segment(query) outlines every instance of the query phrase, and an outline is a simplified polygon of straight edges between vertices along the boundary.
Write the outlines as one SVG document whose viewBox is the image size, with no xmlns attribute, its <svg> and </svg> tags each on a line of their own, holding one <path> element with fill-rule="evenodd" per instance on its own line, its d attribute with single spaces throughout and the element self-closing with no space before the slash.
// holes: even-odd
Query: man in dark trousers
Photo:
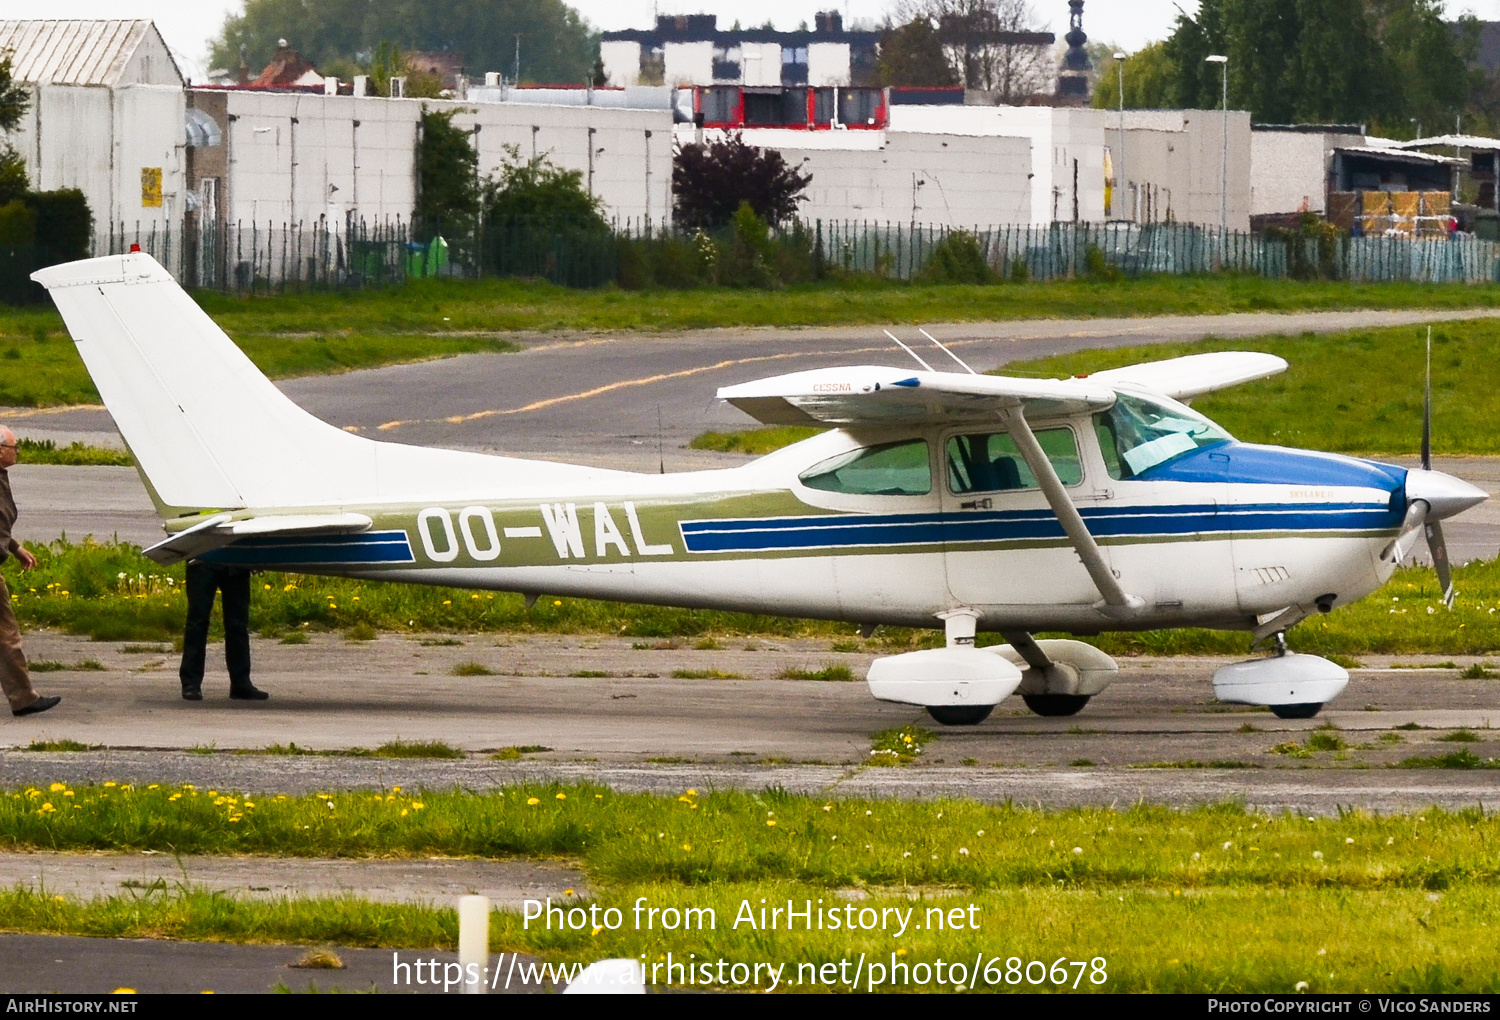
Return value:
<svg viewBox="0 0 1500 1020">
<path fill-rule="evenodd" d="M 33 688 L 26 659 L 22 649 L 20 629 L 13 610 L 11 597 L 4 581 L 0 577 L 0 683 L 14 716 L 19 717 L 43 712 L 57 705 L 61 699 L 56 696 L 42 697 Z M 10 534 L 19 513 L 10 488 L 8 469 L 17 462 L 19 441 L 13 432 L 0 425 L 0 562 L 11 555 L 15 556 L 23 570 L 29 570 L 36 566 L 37 559 Z"/>
<path fill-rule="evenodd" d="M 191 701 L 202 701 L 201 687 L 204 673 L 207 639 L 216 590 L 221 593 L 227 667 L 230 677 L 230 699 L 266 701 L 270 694 L 254 687 L 250 678 L 249 615 L 250 593 L 250 571 L 244 568 L 190 560 L 187 566 L 186 586 L 188 605 L 180 676 L 183 699 Z"/>
</svg>

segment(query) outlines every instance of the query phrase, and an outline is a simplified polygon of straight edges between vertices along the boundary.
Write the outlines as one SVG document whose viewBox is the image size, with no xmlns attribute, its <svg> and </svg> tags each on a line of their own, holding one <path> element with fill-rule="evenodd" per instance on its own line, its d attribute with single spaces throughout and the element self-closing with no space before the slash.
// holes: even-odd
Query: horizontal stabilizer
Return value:
<svg viewBox="0 0 1500 1020">
<path fill-rule="evenodd" d="M 1214 352 L 1140 364 L 1093 373 L 1086 380 L 1108 386 L 1125 385 L 1143 388 L 1177 400 L 1186 401 L 1207 393 L 1278 374 L 1288 369 L 1288 363 L 1280 357 L 1257 352 Z"/>
<path fill-rule="evenodd" d="M 272 535 L 305 536 L 360 533 L 369 530 L 373 523 L 370 517 L 357 513 L 336 513 L 332 514 L 278 515 L 258 517 L 235 521 L 230 514 L 215 515 L 145 550 L 144 555 L 162 565 L 169 565 L 199 556 L 230 544 L 243 537 Z"/>
<path fill-rule="evenodd" d="M 767 425 L 814 424 L 865 426 L 991 422 L 1002 408 L 1023 407 L 1027 416 L 1040 418 L 1108 409 L 1116 401 L 1110 386 L 1090 380 L 1046 380 L 922 371 L 914 372 L 886 367 L 858 366 L 804 371 L 719 389 L 719 396 Z"/>
</svg>

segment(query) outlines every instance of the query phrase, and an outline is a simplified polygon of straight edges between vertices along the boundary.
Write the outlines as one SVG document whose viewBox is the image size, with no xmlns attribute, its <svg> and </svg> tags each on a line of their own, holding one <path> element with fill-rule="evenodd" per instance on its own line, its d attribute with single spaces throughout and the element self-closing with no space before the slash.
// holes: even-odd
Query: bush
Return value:
<svg viewBox="0 0 1500 1020">
<path fill-rule="evenodd" d="M 978 240 L 973 233 L 965 231 L 952 231 L 944 236 L 932 249 L 918 277 L 925 283 L 992 283 L 995 274 L 987 262 Z"/>
<path fill-rule="evenodd" d="M 1304 213 L 1298 228 L 1268 227 L 1263 232 L 1264 240 L 1284 243 L 1287 254 L 1287 267 L 1289 278 L 1300 280 L 1330 280 L 1339 278 L 1338 242 L 1343 233 L 1340 228 L 1319 218 L 1315 213 Z"/>
<path fill-rule="evenodd" d="M 18 247 L 32 245 L 36 238 L 36 216 L 23 199 L 15 199 L 0 207 L 0 247 Z"/>
<path fill-rule="evenodd" d="M 38 266 L 46 266 L 88 258 L 93 225 L 93 217 L 86 198 L 79 189 L 62 189 L 46 192 L 29 192 L 24 200 L 35 220 Z"/>
</svg>

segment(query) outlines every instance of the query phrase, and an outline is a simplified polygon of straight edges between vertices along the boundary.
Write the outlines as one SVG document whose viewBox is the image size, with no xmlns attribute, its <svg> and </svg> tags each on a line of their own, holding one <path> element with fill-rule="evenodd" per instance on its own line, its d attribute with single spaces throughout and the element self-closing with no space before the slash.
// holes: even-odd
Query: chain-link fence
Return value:
<svg viewBox="0 0 1500 1020">
<path fill-rule="evenodd" d="M 761 249 L 748 250 L 732 231 L 690 232 L 637 221 L 601 225 L 531 218 L 451 225 L 419 224 L 398 220 L 383 223 L 227 224 L 187 230 L 133 229 L 117 224 L 95 238 L 94 254 L 122 253 L 137 245 L 163 263 L 185 286 L 239 294 L 330 288 L 351 289 L 432 277 L 517 277 L 543 279 L 567 287 L 687 287 L 720 284 L 753 286 L 850 274 L 911 281 L 928 278 L 935 254 L 959 234 L 975 243 L 994 278 L 1046 281 L 1092 276 L 1192 275 L 1225 272 L 1275 279 L 1308 274 L 1354 282 L 1404 281 L 1471 284 L 1500 282 L 1500 244 L 1460 233 L 1445 239 L 1340 236 L 1331 242 L 1311 238 L 1269 239 L 1258 235 L 1190 225 L 1113 223 L 959 228 L 889 223 L 808 221 L 772 233 Z M 0 277 L 7 265 L 0 250 Z"/>
</svg>

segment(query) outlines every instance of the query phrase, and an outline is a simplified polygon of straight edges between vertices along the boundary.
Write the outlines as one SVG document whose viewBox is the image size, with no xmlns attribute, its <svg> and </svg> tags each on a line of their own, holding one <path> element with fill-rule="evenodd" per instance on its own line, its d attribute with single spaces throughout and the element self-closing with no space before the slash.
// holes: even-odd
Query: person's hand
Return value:
<svg viewBox="0 0 1500 1020">
<path fill-rule="evenodd" d="M 38 561 L 34 555 L 23 546 L 18 546 L 15 552 L 15 555 L 20 564 L 23 571 L 27 571 L 36 567 Z"/>
</svg>

